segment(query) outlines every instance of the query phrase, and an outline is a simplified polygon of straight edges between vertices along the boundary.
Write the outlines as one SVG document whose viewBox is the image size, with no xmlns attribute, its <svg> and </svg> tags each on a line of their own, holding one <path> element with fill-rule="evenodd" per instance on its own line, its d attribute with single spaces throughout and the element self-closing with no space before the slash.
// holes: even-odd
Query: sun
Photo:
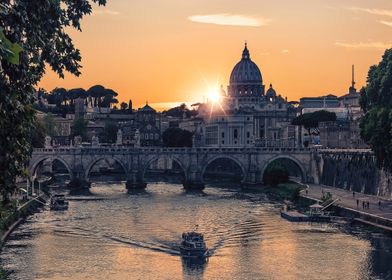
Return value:
<svg viewBox="0 0 392 280">
<path fill-rule="evenodd" d="M 209 100 L 214 103 L 216 103 L 220 102 L 220 98 L 221 98 L 220 94 L 219 89 L 215 88 L 211 89 L 210 89 L 208 93 L 208 100 Z"/>
</svg>

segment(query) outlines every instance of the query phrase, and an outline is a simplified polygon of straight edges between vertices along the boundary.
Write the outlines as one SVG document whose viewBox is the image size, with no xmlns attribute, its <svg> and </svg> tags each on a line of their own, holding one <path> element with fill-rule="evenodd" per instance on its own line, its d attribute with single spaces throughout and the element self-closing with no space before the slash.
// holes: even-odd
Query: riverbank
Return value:
<svg viewBox="0 0 392 280">
<path fill-rule="evenodd" d="M 262 186 L 258 185 L 254 186 L 250 185 L 247 185 L 243 187 L 244 190 L 253 191 L 267 195 L 270 199 L 279 201 L 283 202 L 287 200 L 291 201 L 295 201 L 299 198 L 300 192 L 306 188 L 303 184 L 300 184 L 296 182 L 290 181 L 288 181 L 288 182 L 280 184 L 279 185 L 274 187 L 272 186 Z"/>
<path fill-rule="evenodd" d="M 301 192 L 300 196 L 302 200 L 310 200 L 313 202 L 319 201 L 323 193 L 330 192 L 333 200 L 338 199 L 337 203 L 332 206 L 332 209 L 340 216 L 351 218 L 354 222 L 368 226 L 377 228 L 382 231 L 392 233 L 392 201 L 381 197 L 354 192 L 332 187 L 321 185 L 309 184 L 307 189 Z M 367 207 L 367 203 L 369 203 L 369 207 Z"/>
<path fill-rule="evenodd" d="M 11 204 L 6 207 L 1 209 L 0 214 L 0 253 L 4 244 L 7 240 L 10 235 L 27 216 L 35 212 L 46 203 L 47 195 L 43 194 L 41 195 L 30 199 L 26 201 L 22 201 L 22 205 L 16 206 L 17 201 L 13 201 Z M 0 279 L 7 279 L 9 272 L 3 269 L 0 263 Z"/>
<path fill-rule="evenodd" d="M 0 244 L 0 251 L 3 244 L 7 239 L 10 234 L 15 228 L 24 218 L 33 213 L 40 207 L 46 203 L 47 197 L 46 193 L 39 196 L 32 198 L 13 210 L 14 211 L 7 210 L 1 213 L 1 217 L 5 214 L 4 218 L 1 218 L 0 224 L 0 237 L 1 235 Z"/>
</svg>

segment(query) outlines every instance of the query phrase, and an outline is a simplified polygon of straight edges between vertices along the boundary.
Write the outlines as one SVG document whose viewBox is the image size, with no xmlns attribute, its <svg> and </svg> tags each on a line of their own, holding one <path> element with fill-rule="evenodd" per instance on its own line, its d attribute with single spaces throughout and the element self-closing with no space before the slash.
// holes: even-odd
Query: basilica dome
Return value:
<svg viewBox="0 0 392 280">
<path fill-rule="evenodd" d="M 249 84 L 262 84 L 262 76 L 260 71 L 258 67 L 250 58 L 249 52 L 246 43 L 244 48 L 241 61 L 236 64 L 232 71 L 230 78 L 230 85 Z"/>
</svg>

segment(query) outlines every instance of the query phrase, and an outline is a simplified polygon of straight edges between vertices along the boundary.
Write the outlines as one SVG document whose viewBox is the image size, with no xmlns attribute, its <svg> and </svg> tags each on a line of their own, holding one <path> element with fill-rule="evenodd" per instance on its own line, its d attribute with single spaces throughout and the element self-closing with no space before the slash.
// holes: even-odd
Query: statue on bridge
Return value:
<svg viewBox="0 0 392 280">
<path fill-rule="evenodd" d="M 123 145 L 123 141 L 122 136 L 123 136 L 122 134 L 122 130 L 120 129 L 119 128 L 117 132 L 116 145 L 120 146 Z"/>
<path fill-rule="evenodd" d="M 140 147 L 141 145 L 140 137 L 140 133 L 139 129 L 136 129 L 135 136 L 134 135 L 135 143 L 135 147 Z"/>
<path fill-rule="evenodd" d="M 99 145 L 99 140 L 98 136 L 94 135 L 92 138 L 92 143 L 91 141 L 92 147 L 98 147 Z"/>
<path fill-rule="evenodd" d="M 74 146 L 77 147 L 81 147 L 82 145 L 82 137 L 78 135 L 79 136 L 75 136 L 74 139 Z"/>
<path fill-rule="evenodd" d="M 45 138 L 45 142 L 44 147 L 48 149 L 48 148 L 52 148 L 52 138 L 50 136 L 46 136 Z"/>
</svg>

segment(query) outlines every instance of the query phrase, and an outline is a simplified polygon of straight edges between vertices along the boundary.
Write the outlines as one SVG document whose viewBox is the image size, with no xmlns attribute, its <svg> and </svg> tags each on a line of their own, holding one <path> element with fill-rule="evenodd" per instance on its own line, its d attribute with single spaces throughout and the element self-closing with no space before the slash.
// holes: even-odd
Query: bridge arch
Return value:
<svg viewBox="0 0 392 280">
<path fill-rule="evenodd" d="M 246 179 L 247 171 L 245 167 L 241 161 L 235 157 L 228 155 L 217 155 L 213 157 L 206 160 L 202 165 L 201 175 L 201 179 L 204 180 L 204 176 L 207 168 L 210 164 L 217 160 L 222 159 L 228 159 L 236 163 L 241 170 L 242 176 L 242 181 L 244 181 Z"/>
<path fill-rule="evenodd" d="M 126 176 L 128 177 L 128 172 L 127 168 L 126 168 L 124 163 L 119 159 L 115 157 L 110 156 L 112 157 L 105 156 L 107 157 L 103 156 L 105 157 L 100 157 L 95 159 L 91 161 L 85 171 L 85 179 L 88 180 L 91 170 L 95 164 L 102 160 L 106 160 L 105 161 L 109 160 L 113 160 L 117 162 L 122 168 Z"/>
<path fill-rule="evenodd" d="M 141 172 L 141 178 L 144 183 L 145 174 L 150 165 L 155 161 L 159 160 L 161 158 L 165 158 L 173 161 L 177 163 L 180 167 L 184 175 L 184 180 L 186 181 L 188 177 L 187 170 L 187 168 L 186 168 L 181 160 L 175 156 L 169 155 L 165 155 L 161 154 L 152 157 L 146 161 L 146 162 L 143 166 Z"/>
<path fill-rule="evenodd" d="M 261 179 L 263 180 L 265 172 L 270 164 L 277 160 L 284 159 L 288 160 L 294 163 L 298 168 L 301 174 L 301 180 L 302 182 L 306 182 L 306 177 L 307 173 L 303 165 L 299 160 L 292 156 L 288 155 L 280 155 L 273 157 L 266 162 L 262 169 L 261 174 Z"/>
<path fill-rule="evenodd" d="M 66 168 L 70 176 L 72 177 L 72 169 L 69 163 L 64 159 L 58 156 L 55 156 L 52 155 L 48 156 L 43 156 L 34 161 L 29 167 L 29 177 L 30 179 L 34 176 L 36 172 L 38 167 L 43 161 L 48 160 L 54 161 L 57 160 L 63 164 Z"/>
</svg>

